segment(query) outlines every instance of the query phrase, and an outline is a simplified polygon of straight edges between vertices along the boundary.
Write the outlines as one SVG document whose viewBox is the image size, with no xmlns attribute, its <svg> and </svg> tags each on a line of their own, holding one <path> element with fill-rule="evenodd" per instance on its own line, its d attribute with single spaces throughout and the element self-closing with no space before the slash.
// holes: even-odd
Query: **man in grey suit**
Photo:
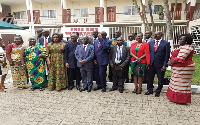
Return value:
<svg viewBox="0 0 200 125">
<path fill-rule="evenodd" d="M 80 69 L 81 76 L 82 78 L 83 87 L 84 88 L 80 89 L 80 92 L 87 90 L 89 92 L 91 92 L 91 90 L 93 83 L 93 70 L 94 66 L 93 64 L 94 50 L 94 46 L 90 44 L 88 44 L 89 40 L 89 38 L 90 37 L 86 36 L 82 38 L 82 44 L 78 45 L 76 48 L 75 52 L 75 56 L 77 60 L 77 65 Z"/>
<path fill-rule="evenodd" d="M 111 89 L 109 90 L 112 91 L 117 90 L 119 87 L 119 92 L 122 93 L 123 93 L 124 84 L 125 80 L 126 67 L 129 66 L 130 56 L 129 51 L 129 47 L 127 47 L 123 45 L 123 41 L 124 41 L 122 37 L 118 37 L 117 40 L 117 45 L 111 47 L 110 51 L 109 60 L 110 65 L 112 70 L 113 76 L 112 74 L 113 78 L 113 85 Z"/>
</svg>

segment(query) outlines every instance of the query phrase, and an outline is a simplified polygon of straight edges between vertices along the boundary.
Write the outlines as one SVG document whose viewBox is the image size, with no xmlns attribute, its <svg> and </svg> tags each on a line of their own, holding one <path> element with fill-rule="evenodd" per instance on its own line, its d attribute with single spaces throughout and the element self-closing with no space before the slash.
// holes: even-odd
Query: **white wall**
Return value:
<svg viewBox="0 0 200 125">
<path fill-rule="evenodd" d="M 15 30 L 11 29 L 13 30 L 0 30 L 0 37 L 2 33 L 3 34 L 12 34 L 21 35 L 24 41 L 24 45 L 28 45 L 28 40 L 30 36 L 31 36 L 29 31 L 27 30 Z M 13 37 L 13 39 L 14 39 L 14 38 Z"/>
</svg>

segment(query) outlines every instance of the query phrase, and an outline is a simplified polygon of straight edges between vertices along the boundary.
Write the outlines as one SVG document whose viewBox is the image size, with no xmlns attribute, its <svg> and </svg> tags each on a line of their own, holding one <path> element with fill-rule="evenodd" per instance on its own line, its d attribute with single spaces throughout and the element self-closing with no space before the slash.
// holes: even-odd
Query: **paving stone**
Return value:
<svg viewBox="0 0 200 125">
<path fill-rule="evenodd" d="M 101 91 L 92 91 L 91 93 L 85 92 L 80 92 L 74 89 L 72 91 L 64 90 L 60 92 L 54 91 L 49 91 L 46 89 L 42 92 L 38 90 L 32 91 L 34 92 L 28 90 L 30 89 L 20 90 L 12 87 L 12 85 L 8 83 L 6 86 L 8 88 L 6 93 L 0 93 L 0 123 L 3 125 L 74 125 L 72 124 L 81 125 L 148 125 L 199 125 L 200 121 L 200 101 L 199 94 L 192 94 L 192 104 L 182 105 L 171 102 L 167 99 L 164 92 L 159 98 L 155 98 L 154 95 L 145 96 L 144 92 L 140 95 L 132 94 L 133 91 L 127 90 L 122 94 L 117 91 L 101 93 Z"/>
</svg>

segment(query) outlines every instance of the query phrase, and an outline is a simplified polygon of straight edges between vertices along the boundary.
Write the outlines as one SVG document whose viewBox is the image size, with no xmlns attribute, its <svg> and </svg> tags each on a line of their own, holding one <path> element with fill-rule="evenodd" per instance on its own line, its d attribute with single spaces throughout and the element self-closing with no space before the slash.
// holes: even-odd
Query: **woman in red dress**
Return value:
<svg viewBox="0 0 200 125">
<path fill-rule="evenodd" d="M 139 32 L 141 33 L 138 33 L 136 39 L 137 41 L 131 44 L 130 52 L 131 58 L 131 74 L 133 74 L 134 78 L 133 77 L 134 81 L 135 88 L 133 92 L 133 93 L 140 94 L 141 94 L 142 90 L 142 86 L 144 73 L 145 68 L 150 64 L 150 59 L 149 44 L 145 42 L 142 41 L 143 37 L 143 33 Z M 134 74 L 133 72 L 133 68 L 135 65 L 136 64 L 132 62 L 134 61 L 139 61 L 140 65 L 141 65 L 143 70 L 143 74 Z M 139 83 L 139 87 L 138 85 Z"/>
<path fill-rule="evenodd" d="M 192 62 L 192 57 L 194 52 L 194 48 L 191 45 L 193 41 L 192 36 L 189 34 L 183 34 L 182 36 L 181 34 L 179 41 L 180 47 L 177 49 L 171 52 L 171 56 L 172 55 L 170 60 L 168 63 L 169 66 L 172 66 L 171 72 L 172 70 L 172 74 L 169 85 L 166 95 L 170 101 L 172 101 L 176 103 L 191 103 L 191 89 L 192 77 L 194 73 L 195 69 L 195 65 L 193 61 Z"/>
</svg>

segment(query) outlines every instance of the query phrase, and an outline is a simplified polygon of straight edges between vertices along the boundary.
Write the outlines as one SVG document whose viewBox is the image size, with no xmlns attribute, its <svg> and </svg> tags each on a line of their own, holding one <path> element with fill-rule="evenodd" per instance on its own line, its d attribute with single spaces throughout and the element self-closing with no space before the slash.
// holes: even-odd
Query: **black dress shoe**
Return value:
<svg viewBox="0 0 200 125">
<path fill-rule="evenodd" d="M 103 87 L 101 92 L 106 92 L 106 89 L 104 88 Z"/>
<path fill-rule="evenodd" d="M 125 82 L 125 83 L 129 83 L 129 79 L 128 78 Z"/>
<path fill-rule="evenodd" d="M 80 86 L 78 85 L 76 85 L 76 89 L 79 90 L 80 90 Z"/>
<path fill-rule="evenodd" d="M 119 92 L 122 93 L 123 93 L 123 89 L 119 89 Z"/>
<path fill-rule="evenodd" d="M 160 93 L 156 93 L 155 96 L 155 97 L 159 97 L 160 95 Z"/>
<path fill-rule="evenodd" d="M 91 89 L 88 89 L 87 92 L 91 92 Z"/>
<path fill-rule="evenodd" d="M 79 90 L 81 91 L 80 92 L 87 90 L 87 88 L 83 88 Z"/>
<path fill-rule="evenodd" d="M 117 90 L 117 88 L 112 88 L 108 91 L 113 91 Z"/>
<path fill-rule="evenodd" d="M 69 86 L 69 88 L 67 89 L 72 90 L 73 88 L 73 86 Z"/>
<path fill-rule="evenodd" d="M 97 86 L 98 87 L 94 88 L 94 92 L 95 91 L 102 89 L 101 87 Z"/>
<path fill-rule="evenodd" d="M 147 92 L 143 95 L 148 95 L 153 94 L 153 92 Z"/>
</svg>

